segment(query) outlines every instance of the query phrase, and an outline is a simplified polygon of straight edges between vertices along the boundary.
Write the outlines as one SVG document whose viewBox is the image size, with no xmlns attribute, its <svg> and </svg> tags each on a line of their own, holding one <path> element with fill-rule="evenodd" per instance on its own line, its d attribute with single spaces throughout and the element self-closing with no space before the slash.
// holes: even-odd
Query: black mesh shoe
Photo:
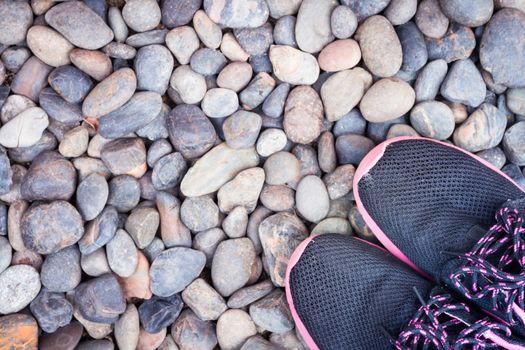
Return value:
<svg viewBox="0 0 525 350">
<path fill-rule="evenodd" d="M 483 160 L 454 146 L 434 140 L 404 137 L 389 140 L 376 147 L 361 162 L 354 179 L 354 194 L 359 209 L 365 220 L 381 243 L 397 257 L 437 282 L 445 285 L 487 312 L 505 321 L 519 334 L 525 335 L 525 223 L 525 192 L 507 176 Z"/>
<path fill-rule="evenodd" d="M 288 266 L 286 278 L 286 293 L 288 302 L 297 327 L 311 349 L 341 349 L 364 350 L 387 349 L 437 349 L 441 350 L 491 348 L 524 349 L 519 340 L 513 338 L 510 330 L 506 325 L 476 312 L 440 287 L 436 287 L 385 250 L 367 242 L 351 237 L 333 234 L 328 234 L 306 239 L 295 251 Z"/>
</svg>

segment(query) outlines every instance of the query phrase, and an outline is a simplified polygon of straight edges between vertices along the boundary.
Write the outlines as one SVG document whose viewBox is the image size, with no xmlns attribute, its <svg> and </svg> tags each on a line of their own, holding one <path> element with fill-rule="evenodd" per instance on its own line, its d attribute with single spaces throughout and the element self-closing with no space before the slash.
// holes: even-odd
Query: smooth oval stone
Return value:
<svg viewBox="0 0 525 350">
<path fill-rule="evenodd" d="M 281 45 L 285 45 L 290 46 L 296 48 L 297 46 L 295 37 L 295 33 L 296 17 L 287 15 L 289 16 L 284 16 L 277 20 L 274 26 L 273 37 L 275 44 Z"/>
<path fill-rule="evenodd" d="M 98 217 L 88 223 L 85 229 L 85 234 L 79 242 L 79 247 L 82 254 L 91 254 L 111 240 L 117 230 L 118 220 L 118 215 L 116 209 L 110 206 L 107 206 Z"/>
<path fill-rule="evenodd" d="M 410 113 L 410 121 L 412 125 L 422 136 L 442 140 L 448 139 L 453 133 L 455 126 L 454 116 L 452 110 L 444 103 L 436 101 L 428 101 L 417 104 Z"/>
<path fill-rule="evenodd" d="M 196 11 L 200 8 L 202 4 L 202 0 L 167 0 L 162 2 L 162 23 L 168 28 L 173 28 L 182 26 L 188 24 L 192 19 Z"/>
<path fill-rule="evenodd" d="M 523 137 L 525 129 L 525 122 L 523 121 L 517 123 L 512 126 L 505 132 L 503 140 L 503 147 L 506 154 L 511 162 L 517 165 L 521 166 L 525 164 L 525 143 Z"/>
<path fill-rule="evenodd" d="M 41 280 L 44 287 L 51 292 L 67 292 L 72 290 L 80 283 L 81 277 L 80 252 L 76 246 L 70 246 L 50 255 L 46 256 L 41 269 Z"/>
<path fill-rule="evenodd" d="M 398 78 L 386 78 L 378 81 L 370 87 L 361 100 L 359 107 L 364 118 L 368 121 L 376 123 L 389 121 L 399 117 L 408 112 L 414 104 L 415 100 L 415 92 L 409 84 Z"/>
<path fill-rule="evenodd" d="M 162 96 L 155 92 L 144 91 L 135 93 L 123 106 L 103 116 L 99 120 L 99 134 L 106 138 L 111 139 L 123 137 L 145 126 L 156 118 L 162 110 Z"/>
<path fill-rule="evenodd" d="M 138 342 L 139 332 L 140 329 L 139 316 L 137 309 L 134 304 L 128 304 L 125 312 L 121 315 L 119 319 L 115 324 L 114 332 L 117 345 L 118 345 L 119 349 L 126 350 L 135 350 Z"/>
<path fill-rule="evenodd" d="M 79 1 L 69 1 L 54 6 L 46 13 L 45 18 L 46 22 L 65 37 L 74 45 L 81 48 L 93 50 L 99 49 L 109 43 L 114 37 L 113 33 L 103 20 L 84 3 Z"/>
<path fill-rule="evenodd" d="M 14 46 L 6 49 L 0 56 L 3 63 L 6 69 L 13 72 L 17 72 L 31 55 L 30 51 L 24 47 L 20 47 Z"/>
<path fill-rule="evenodd" d="M 441 87 L 440 92 L 443 97 L 452 102 L 462 103 L 472 107 L 477 107 L 484 101 L 486 92 L 486 86 L 480 73 L 473 62 L 469 59 L 463 59 L 455 62 L 450 69 Z"/>
<path fill-rule="evenodd" d="M 80 126 L 67 131 L 64 135 L 62 140 L 59 145 L 59 152 L 65 157 L 78 157 L 85 153 L 88 147 L 89 137 L 89 132 L 85 126 Z"/>
<path fill-rule="evenodd" d="M 241 110 L 235 113 L 226 119 L 223 125 L 223 130 L 226 142 L 229 147 L 237 149 L 242 148 L 248 148 L 253 147 L 259 134 L 260 129 L 262 125 L 262 119 L 258 114 Z"/>
<path fill-rule="evenodd" d="M 351 68 L 358 64 L 361 59 L 361 51 L 357 42 L 351 39 L 344 40 L 337 40 L 324 47 L 320 53 L 318 59 L 320 68 L 328 72 L 340 71 Z"/>
<path fill-rule="evenodd" d="M 134 34 L 130 36 L 125 40 L 126 44 L 133 47 L 142 47 L 150 45 L 159 44 L 164 44 L 168 33 L 168 29 L 156 29 L 145 32 Z"/>
<path fill-rule="evenodd" d="M 114 40 L 118 42 L 124 42 L 128 36 L 129 33 L 127 25 L 124 20 L 121 12 L 119 8 L 115 7 L 110 7 L 108 13 L 108 24 L 111 28 L 114 34 Z"/>
<path fill-rule="evenodd" d="M 87 116 L 97 118 L 101 116 L 106 115 L 122 106 L 131 99 L 135 91 L 137 84 L 137 80 L 134 71 L 129 68 L 123 68 L 115 72 L 98 84 L 89 94 L 85 99 L 82 106 L 83 113 Z"/>
<path fill-rule="evenodd" d="M 56 67 L 66 65 L 70 63 L 69 53 L 74 47 L 70 42 L 57 32 L 47 27 L 38 25 L 31 27 L 28 31 L 26 40 L 28 46 L 35 55 L 46 64 Z"/>
<path fill-rule="evenodd" d="M 47 333 L 54 333 L 58 328 L 66 326 L 71 322 L 73 314 L 73 307 L 69 301 L 60 293 L 53 293 L 43 289 L 36 298 L 31 302 L 30 307 L 31 312 L 37 320 L 40 327 Z"/>
<path fill-rule="evenodd" d="M 162 95 L 166 92 L 170 78 L 174 63 L 174 59 L 170 52 L 166 47 L 159 45 L 151 45 L 140 48 L 138 51 L 134 61 L 138 84 L 137 88 L 141 90 L 146 90 L 156 92 Z"/>
<path fill-rule="evenodd" d="M 253 56 L 261 55 L 266 53 L 273 42 L 273 29 L 270 23 L 266 23 L 265 25 L 255 28 L 249 28 L 235 29 L 234 34 L 237 40 L 243 49 L 249 54 Z"/>
<path fill-rule="evenodd" d="M 479 56 L 482 67 L 492 75 L 495 83 L 504 85 L 510 87 L 516 87 L 525 86 L 525 47 L 523 46 L 522 39 L 525 34 L 525 13 L 516 9 L 508 8 L 504 8 L 494 15 L 486 26 L 481 40 Z"/>
<path fill-rule="evenodd" d="M 134 208 L 138 203 L 140 199 L 140 186 L 138 182 L 134 177 L 127 175 L 120 175 L 120 176 L 113 177 L 109 183 L 109 194 L 107 203 L 115 207 L 120 212 L 126 212 Z"/>
<path fill-rule="evenodd" d="M 439 38 L 426 38 L 427 47 L 429 59 L 444 59 L 449 63 L 461 59 L 465 59 L 469 57 L 473 51 L 476 45 L 476 41 L 474 33 L 470 28 L 459 25 L 455 23 L 452 23 L 445 35 Z"/>
<path fill-rule="evenodd" d="M 448 66 L 445 60 L 438 59 L 428 63 L 420 72 L 415 83 L 414 88 L 417 102 L 436 99 L 435 98 L 439 92 L 441 84 L 445 78 L 448 70 Z"/>
<path fill-rule="evenodd" d="M 83 332 L 83 328 L 81 324 L 77 322 L 73 322 L 58 329 L 52 333 L 42 334 L 38 340 L 38 345 L 40 349 L 45 350 L 71 350 L 75 349 L 81 338 Z"/>
<path fill-rule="evenodd" d="M 282 212 L 273 215 L 263 220 L 259 226 L 259 234 L 266 259 L 267 269 L 271 278 L 273 283 L 277 286 L 283 286 L 285 276 L 286 266 L 293 251 L 307 236 L 307 229 L 301 220 L 293 214 Z"/>
<path fill-rule="evenodd" d="M 244 206 L 251 213 L 256 207 L 258 197 L 263 185 L 265 178 L 264 170 L 257 167 L 244 170 L 238 173 L 233 180 L 229 181 L 220 188 L 217 195 L 218 205 L 222 212 L 229 212 L 234 208 L 238 206 Z"/>
<path fill-rule="evenodd" d="M 292 317 L 287 303 L 285 294 L 280 290 L 275 290 L 275 291 L 250 305 L 249 310 L 250 315 L 257 326 L 269 331 L 279 333 L 283 333 L 293 329 L 294 325 Z"/>
<path fill-rule="evenodd" d="M 446 33 L 449 26 L 449 19 L 443 13 L 439 4 L 439 0 L 423 0 L 419 5 L 416 13 L 415 20 L 418 27 L 424 35 L 430 38 L 440 38 Z"/>
<path fill-rule="evenodd" d="M 275 85 L 275 81 L 268 73 L 264 72 L 259 72 L 253 79 L 247 87 L 240 93 L 239 98 L 243 108 L 247 110 L 252 110 L 259 106 L 271 92 Z"/>
<path fill-rule="evenodd" d="M 358 109 L 352 109 L 351 111 L 340 118 L 335 124 L 333 128 L 333 132 L 335 137 L 348 133 L 363 135 L 366 129 L 366 120 L 362 116 Z"/>
<path fill-rule="evenodd" d="M 100 81 L 104 79 L 109 76 L 112 71 L 112 64 L 110 58 L 105 54 L 103 52 L 86 50 L 77 48 L 72 50 L 69 56 L 73 64 L 78 68 L 90 76 L 94 79 Z"/>
<path fill-rule="evenodd" d="M 231 295 L 228 300 L 228 307 L 235 309 L 242 308 L 249 305 L 258 300 L 269 294 L 274 288 L 274 286 L 271 280 L 266 280 L 259 283 L 240 289 Z"/>
<path fill-rule="evenodd" d="M 0 5 L 0 44 L 8 46 L 17 44 L 21 42 L 26 38 L 26 34 L 33 21 L 33 16 L 31 8 L 27 2 L 3 1 Z"/>
<path fill-rule="evenodd" d="M 204 76 L 192 70 L 190 66 L 186 65 L 181 65 L 174 70 L 170 80 L 170 85 L 178 94 L 182 102 L 189 104 L 195 104 L 201 101 L 206 93 L 207 88 L 206 81 Z"/>
<path fill-rule="evenodd" d="M 173 323 L 177 319 L 181 312 L 184 305 L 179 294 L 175 294 L 166 298 L 155 296 L 140 305 L 138 309 L 140 320 L 144 330 L 150 333 L 157 333 Z"/>
<path fill-rule="evenodd" d="M 329 208 L 329 195 L 323 182 L 319 177 L 312 175 L 308 175 L 302 179 L 298 184 L 295 197 L 296 205 L 299 214 L 307 220 L 313 222 L 318 222 L 327 216 Z"/>
<path fill-rule="evenodd" d="M 264 101 L 262 108 L 265 115 L 272 118 L 279 118 L 283 113 L 286 99 L 290 90 L 290 84 L 286 83 L 281 83 L 272 91 Z"/>
<path fill-rule="evenodd" d="M 374 75 L 381 77 L 389 77 L 395 75 L 401 67 L 403 60 L 403 55 L 401 43 L 394 29 L 385 17 L 377 15 L 369 18 L 359 27 L 356 35 L 360 45 L 362 54 L 363 60 L 366 65 Z"/>
<path fill-rule="evenodd" d="M 227 60 L 221 52 L 217 50 L 206 48 L 201 48 L 194 53 L 191 57 L 190 62 L 191 67 L 194 71 L 198 73 L 206 76 L 218 74 L 223 67 L 227 64 Z"/>
<path fill-rule="evenodd" d="M 127 25 L 136 32 L 144 32 L 155 28 L 160 23 L 161 17 L 161 10 L 156 0 L 128 0 L 122 9 L 122 16 Z"/>
<path fill-rule="evenodd" d="M 337 137 L 335 146 L 339 163 L 344 164 L 351 164 L 358 165 L 367 153 L 375 146 L 373 141 L 361 135 L 348 134 Z"/>
<path fill-rule="evenodd" d="M 278 45 L 272 45 L 270 49 L 270 60 L 277 78 L 284 82 L 296 85 L 310 85 L 317 81 L 319 74 L 319 66 L 314 56 L 288 46 Z"/>
<path fill-rule="evenodd" d="M 336 5 L 335 2 L 327 1 L 303 0 L 300 6 L 295 27 L 295 35 L 298 46 L 303 51 L 310 53 L 315 53 L 320 51 L 323 47 L 334 39 L 331 31 L 330 20 L 330 16 L 332 11 Z"/>
<path fill-rule="evenodd" d="M 182 296 L 184 303 L 190 307 L 200 319 L 205 321 L 218 319 L 219 317 L 227 308 L 226 304 L 222 296 L 202 278 L 199 278 L 194 281 L 183 291 Z"/>
<path fill-rule="evenodd" d="M 79 183 L 76 193 L 76 197 L 77 207 L 82 216 L 85 221 L 90 221 L 99 215 L 103 210 L 107 200 L 109 191 L 107 182 L 104 177 L 96 173 L 93 173 L 85 178 L 84 180 Z"/>
<path fill-rule="evenodd" d="M 228 0 L 224 1 L 210 0 L 204 0 L 204 9 L 212 21 L 225 27 L 234 28 L 254 28 L 263 25 L 267 20 L 269 16 L 269 9 L 266 1 L 260 0 L 252 0 L 248 1 L 240 0 Z"/>
<path fill-rule="evenodd" d="M 44 63 L 34 55 L 27 60 L 16 74 L 15 77 L 11 83 L 11 91 L 16 94 L 22 95 L 27 97 L 34 101 L 38 101 L 38 97 L 41 91 L 47 83 L 47 77 L 52 69 L 52 67 Z"/>
<path fill-rule="evenodd" d="M 120 314 L 125 313 L 126 305 L 122 289 L 114 276 L 110 274 L 106 274 L 83 283 L 75 290 L 75 303 L 79 308 L 80 314 L 88 321 L 100 323 L 114 323 Z"/>
<path fill-rule="evenodd" d="M 245 341 L 253 335 L 257 334 L 257 330 L 255 325 L 249 314 L 242 310 L 236 309 L 232 309 L 223 313 L 217 322 L 217 337 L 220 347 L 226 349 L 239 349 Z"/>
<path fill-rule="evenodd" d="M 203 231 L 217 226 L 219 222 L 219 209 L 212 199 L 208 196 L 202 196 L 198 197 L 187 197 L 182 204 L 180 211 L 181 218 L 184 224 L 191 230 L 195 232 Z"/>
<path fill-rule="evenodd" d="M 166 36 L 166 45 L 169 49 L 174 55 L 177 60 L 181 65 L 185 65 L 190 63 L 190 59 L 193 53 L 198 49 L 200 44 L 199 39 L 195 31 L 192 27 L 186 26 L 181 26 L 183 27 L 178 27 L 170 31 Z"/>
<path fill-rule="evenodd" d="M 76 350 L 112 350 L 114 349 L 114 345 L 112 341 L 105 339 L 96 339 L 98 340 L 94 340 L 84 341 L 77 346 Z"/>
<path fill-rule="evenodd" d="M 24 111 L 32 107 L 36 107 L 36 104 L 30 99 L 24 96 L 20 95 L 11 95 L 6 98 L 4 103 L 0 111 L 0 117 L 3 124 L 8 122 Z"/>
<path fill-rule="evenodd" d="M 220 242 L 226 239 L 226 236 L 223 231 L 219 228 L 214 228 L 207 230 L 203 231 L 196 234 L 193 240 L 193 248 L 198 250 L 204 253 L 207 261 L 205 266 L 210 266 L 216 249 Z"/>
<path fill-rule="evenodd" d="M 17 265 L 9 267 L 0 274 L 0 314 L 8 314 L 18 312 L 28 305 L 39 293 L 41 286 L 39 274 L 34 268 L 28 265 Z"/>
<path fill-rule="evenodd" d="M 152 180 L 154 187 L 158 190 L 165 190 L 177 186 L 186 172 L 187 168 L 186 162 L 180 153 L 172 153 L 165 156 L 158 160 L 154 167 L 152 175 Z"/>
<path fill-rule="evenodd" d="M 150 244 L 154 237 L 159 225 L 159 214 L 155 208 L 145 207 L 136 207 L 127 218 L 125 225 L 127 231 L 133 239 L 138 248 L 143 249 Z"/>
<path fill-rule="evenodd" d="M 73 104 L 66 101 L 51 88 L 45 88 L 40 92 L 39 103 L 42 109 L 47 113 L 49 117 L 59 122 L 71 125 L 83 120 L 81 108 L 77 104 Z"/>
<path fill-rule="evenodd" d="M 237 92 L 244 88 L 250 82 L 253 72 L 251 65 L 245 62 L 233 62 L 228 65 L 222 69 L 217 78 L 217 86 L 229 89 Z"/>
<path fill-rule="evenodd" d="M 494 7 L 493 0 L 483 0 L 471 4 L 467 2 L 455 0 L 440 0 L 440 6 L 444 14 L 451 20 L 460 24 L 471 27 L 478 27 L 488 22 L 492 15 Z"/>
<path fill-rule="evenodd" d="M 74 193 L 76 186 L 76 173 L 72 164 L 62 156 L 55 152 L 44 152 L 39 155 L 32 163 L 22 181 L 20 190 L 22 197 L 28 200 L 42 200 L 69 199 Z"/>
<path fill-rule="evenodd" d="M 151 144 L 148 150 L 147 155 L 147 162 L 150 167 L 154 167 L 155 163 L 161 158 L 166 155 L 167 155 L 173 151 L 173 148 L 168 140 L 160 139 Z"/>
<path fill-rule="evenodd" d="M 22 237 L 25 247 L 41 254 L 51 254 L 76 243 L 82 236 L 84 232 L 81 216 L 71 204 L 62 200 L 58 200 L 47 204 L 37 204 L 32 206 L 23 214 L 21 222 Z M 48 227 L 54 227 L 54 231 L 49 231 Z"/>
<path fill-rule="evenodd" d="M 221 28 L 210 19 L 203 10 L 198 10 L 193 17 L 193 25 L 200 39 L 206 47 L 216 49 L 220 46 L 222 38 L 222 32 Z"/>
<path fill-rule="evenodd" d="M 264 163 L 265 179 L 266 183 L 273 185 L 278 185 L 290 183 L 299 179 L 301 170 L 301 165 L 295 155 L 289 152 L 281 151 L 271 155 Z"/>
<path fill-rule="evenodd" d="M 72 66 L 62 66 L 53 70 L 48 77 L 49 84 L 62 98 L 68 102 L 73 104 L 81 102 L 93 87 L 93 83 L 87 74 Z"/>
<path fill-rule="evenodd" d="M 123 229 L 119 229 L 111 240 L 106 244 L 106 253 L 109 266 L 114 273 L 121 277 L 130 277 L 135 272 L 138 262 L 138 258 L 137 249 L 131 237 Z"/>
<path fill-rule="evenodd" d="M 250 56 L 242 48 L 236 39 L 232 32 L 224 33 L 221 44 L 220 49 L 227 58 L 232 61 L 240 61 L 244 62 L 247 61 Z"/>
<path fill-rule="evenodd" d="M 396 32 L 401 43 L 403 56 L 403 62 L 401 68 L 402 71 L 407 72 L 416 72 L 427 63 L 428 56 L 427 49 L 424 37 L 416 25 L 411 21 L 396 28 Z"/>
<path fill-rule="evenodd" d="M 494 147 L 477 153 L 476 155 L 488 162 L 497 168 L 500 169 L 505 165 L 506 161 L 506 156 L 504 152 L 501 148 L 497 147 Z"/>
<path fill-rule="evenodd" d="M 167 117 L 167 123 L 170 139 L 175 149 L 182 154 L 185 158 L 190 159 L 198 157 L 202 155 L 211 148 L 217 139 L 217 135 L 213 126 L 209 120 L 199 107 L 188 105 L 179 105 L 170 112 Z"/>
<path fill-rule="evenodd" d="M 205 266 L 206 258 L 202 252 L 187 248 L 181 247 L 174 247 L 166 250 L 156 257 L 152 264 L 150 269 L 151 285 L 151 289 L 154 294 L 158 296 L 165 297 L 175 294 L 185 289 L 193 280 L 199 276 Z"/>
<path fill-rule="evenodd" d="M 509 110 L 514 113 L 520 115 L 525 115 L 525 88 L 512 88 L 507 90 L 506 95 L 506 104 Z"/>
<path fill-rule="evenodd" d="M 348 220 L 342 218 L 334 217 L 331 218 L 327 218 L 318 223 L 312 230 L 311 235 L 326 234 L 330 234 L 335 233 L 345 235 L 352 235 L 352 228 Z"/>
<path fill-rule="evenodd" d="M 40 140 L 45 129 L 48 127 L 49 123 L 48 117 L 45 111 L 38 107 L 30 107 L 5 124 L 0 129 L 0 144 L 8 148 L 27 147 L 34 145 Z"/>
<path fill-rule="evenodd" d="M 106 144 L 103 148 L 101 154 L 101 159 L 111 172 L 115 175 L 121 175 L 125 174 L 140 178 L 145 172 L 147 167 L 146 162 L 146 151 L 144 143 L 140 138 L 124 138 L 114 140 Z"/>
<path fill-rule="evenodd" d="M 323 116 L 323 106 L 318 94 L 314 89 L 308 86 L 300 86 L 293 89 L 288 96 L 286 102 L 285 107 L 283 124 L 284 130 L 289 139 L 294 142 L 303 144 L 307 144 L 313 141 L 320 135 L 321 131 Z"/>
<path fill-rule="evenodd" d="M 330 21 L 331 25 L 331 29 L 334 36 L 339 39 L 346 39 L 352 36 L 357 28 L 358 24 L 358 20 L 357 17 L 350 7 L 342 5 L 339 5 L 332 11 Z"/>
<path fill-rule="evenodd" d="M 154 120 L 149 123 L 145 126 L 136 131 L 136 134 L 141 137 L 153 141 L 167 139 L 168 133 L 166 122 L 166 117 L 170 110 L 169 106 L 163 103 L 160 113 L 156 116 Z"/>
<path fill-rule="evenodd" d="M 242 170 L 256 166 L 259 162 L 259 158 L 254 148 L 242 149 L 233 149 L 227 146 L 226 143 L 222 143 L 209 151 L 202 157 L 188 170 L 181 183 L 181 191 L 185 196 L 194 197 L 203 195 L 217 191 L 222 185 L 229 181 Z"/>
<path fill-rule="evenodd" d="M 220 243 L 217 248 L 213 257 L 211 271 L 213 284 L 216 289 L 221 295 L 226 297 L 230 295 L 247 284 L 250 278 L 255 261 L 256 253 L 253 244 L 249 238 L 238 238 L 236 239 L 229 239 Z"/>
<path fill-rule="evenodd" d="M 416 13 L 418 4 L 418 0 L 392 0 L 384 12 L 389 21 L 394 25 L 400 25 L 404 24 L 414 17 Z"/>
<path fill-rule="evenodd" d="M 107 259 L 106 254 L 104 247 L 96 250 L 92 253 L 87 255 L 82 253 L 80 262 L 81 266 L 83 272 L 90 276 L 97 277 L 107 273 L 111 272 Z"/>
<path fill-rule="evenodd" d="M 507 122 L 505 114 L 491 104 L 484 103 L 466 119 L 466 121 L 457 128 L 454 133 L 454 143 L 459 146 L 471 152 L 476 152 L 497 146 L 502 140 Z"/>
<path fill-rule="evenodd" d="M 234 113 L 238 109 L 239 105 L 237 94 L 233 91 L 228 89 L 220 88 L 214 88 L 207 91 L 202 101 L 201 106 L 202 110 L 208 117 L 213 118 L 220 118 L 228 116 Z"/>
<path fill-rule="evenodd" d="M 284 16 L 296 14 L 298 10 L 302 0 L 294 0 L 283 2 L 279 0 L 267 0 L 268 5 L 271 17 L 278 19 Z"/>
<path fill-rule="evenodd" d="M 93 173 L 98 173 L 106 178 L 110 178 L 110 172 L 101 160 L 99 159 L 87 157 L 83 156 L 85 157 L 80 157 L 73 159 L 73 163 L 75 167 L 79 173 L 79 180 L 82 181 L 86 177 Z"/>
</svg>

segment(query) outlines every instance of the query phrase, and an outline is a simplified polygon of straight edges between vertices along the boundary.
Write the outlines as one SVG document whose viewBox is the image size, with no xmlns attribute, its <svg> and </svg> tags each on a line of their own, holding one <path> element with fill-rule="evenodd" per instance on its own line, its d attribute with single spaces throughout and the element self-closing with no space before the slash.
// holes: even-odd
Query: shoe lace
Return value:
<svg viewBox="0 0 525 350">
<path fill-rule="evenodd" d="M 462 260 L 462 264 L 450 274 L 449 278 L 454 287 L 468 299 L 474 301 L 489 302 L 493 310 L 498 311 L 498 315 L 503 315 L 506 321 L 513 325 L 520 321 L 523 322 L 522 317 L 516 318 L 515 313 L 524 309 L 525 295 L 525 243 L 523 235 L 525 231 L 525 213 L 521 212 L 515 208 L 504 206 L 496 214 L 496 223 L 489 230 L 476 244 L 470 252 L 457 256 Z"/>
<path fill-rule="evenodd" d="M 512 335 L 510 328 L 503 324 L 492 322 L 487 316 L 470 323 L 467 319 L 472 318 L 472 314 L 468 305 L 457 301 L 449 294 L 440 289 L 432 291 L 429 300 L 425 302 L 418 291 L 414 288 L 416 294 L 422 305 L 416 313 L 396 339 L 389 336 L 390 341 L 396 350 L 419 349 L 425 350 L 430 349 L 440 349 L 452 350 L 469 348 L 474 350 L 483 349 L 498 348 L 497 344 L 483 336 L 488 332 L 504 334 L 508 337 Z"/>
</svg>

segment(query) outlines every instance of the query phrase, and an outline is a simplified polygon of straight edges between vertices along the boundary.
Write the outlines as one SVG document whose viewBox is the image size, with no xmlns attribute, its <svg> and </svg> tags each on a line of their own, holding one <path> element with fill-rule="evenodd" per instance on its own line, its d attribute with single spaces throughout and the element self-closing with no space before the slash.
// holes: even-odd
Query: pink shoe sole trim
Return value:
<svg viewBox="0 0 525 350">
<path fill-rule="evenodd" d="M 293 318 L 296 326 L 307 345 L 311 350 L 320 350 L 304 325 L 297 312 L 294 305 L 289 282 L 290 282 L 290 273 L 293 268 L 297 263 L 301 257 L 308 244 L 319 235 L 313 235 L 302 241 L 299 245 L 294 251 L 288 263 L 285 276 L 285 292 L 287 301 Z"/>
<path fill-rule="evenodd" d="M 445 142 L 427 138 L 408 136 L 403 136 L 387 140 L 373 148 L 362 160 L 356 171 L 353 182 L 353 191 L 355 200 L 358 208 L 366 223 L 370 228 L 376 237 L 385 247 L 390 252 L 399 259 L 428 279 L 432 280 L 432 278 L 413 263 L 388 237 L 377 224 L 364 207 L 359 195 L 358 185 L 360 180 L 373 168 L 382 157 L 387 147 L 396 142 L 411 140 L 425 140 L 437 143 L 457 150 L 473 158 L 499 175 L 505 178 L 525 194 L 525 191 L 513 180 L 508 176 L 488 162 L 469 152 L 454 145 L 449 144 Z"/>
</svg>

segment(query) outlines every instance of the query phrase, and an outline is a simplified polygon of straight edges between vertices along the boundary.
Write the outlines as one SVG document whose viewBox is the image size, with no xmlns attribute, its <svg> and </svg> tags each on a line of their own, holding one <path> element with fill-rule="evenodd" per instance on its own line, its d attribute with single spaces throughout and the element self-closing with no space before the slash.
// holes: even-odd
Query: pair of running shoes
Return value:
<svg viewBox="0 0 525 350">
<path fill-rule="evenodd" d="M 386 249 L 355 237 L 327 234 L 309 237 L 297 247 L 290 260 L 286 275 L 286 296 L 299 332 L 311 349 L 400 349 L 525 349 L 525 192 L 513 180 L 485 160 L 447 143 L 423 138 L 402 137 L 389 140 L 377 146 L 364 158 L 355 174 L 353 192 L 359 210 L 370 229 Z"/>
</svg>

